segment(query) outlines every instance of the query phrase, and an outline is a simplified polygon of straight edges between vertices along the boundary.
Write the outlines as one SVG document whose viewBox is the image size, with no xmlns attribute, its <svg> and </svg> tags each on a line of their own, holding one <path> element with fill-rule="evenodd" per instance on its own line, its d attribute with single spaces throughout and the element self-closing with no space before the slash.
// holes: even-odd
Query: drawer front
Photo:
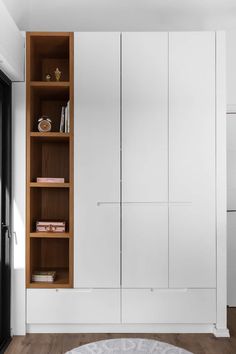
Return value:
<svg viewBox="0 0 236 354">
<path fill-rule="evenodd" d="M 120 323 L 120 289 L 64 289 L 29 289 L 27 292 L 27 324 L 85 324 L 108 323 Z"/>
<path fill-rule="evenodd" d="M 192 323 L 196 324 L 216 323 L 216 293 L 215 289 L 134 289 L 124 289 L 122 292 L 122 323 L 183 323 L 187 324 Z"/>
</svg>

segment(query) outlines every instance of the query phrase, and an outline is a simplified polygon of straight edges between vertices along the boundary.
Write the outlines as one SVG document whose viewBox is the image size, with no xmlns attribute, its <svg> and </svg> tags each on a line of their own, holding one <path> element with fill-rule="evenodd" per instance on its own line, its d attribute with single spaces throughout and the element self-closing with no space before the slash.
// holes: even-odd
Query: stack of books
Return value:
<svg viewBox="0 0 236 354">
<path fill-rule="evenodd" d="M 46 177 L 45 177 L 37 177 L 36 181 L 38 182 L 36 183 L 64 183 L 65 181 L 65 179 L 63 178 Z"/>
<path fill-rule="evenodd" d="M 54 282 L 54 281 L 56 277 L 56 271 L 34 271 L 32 275 L 32 281 L 35 282 Z"/>
<path fill-rule="evenodd" d="M 68 101 L 66 106 L 64 107 L 63 105 L 61 112 L 60 130 L 60 132 L 69 133 L 70 131 L 70 102 Z"/>
</svg>

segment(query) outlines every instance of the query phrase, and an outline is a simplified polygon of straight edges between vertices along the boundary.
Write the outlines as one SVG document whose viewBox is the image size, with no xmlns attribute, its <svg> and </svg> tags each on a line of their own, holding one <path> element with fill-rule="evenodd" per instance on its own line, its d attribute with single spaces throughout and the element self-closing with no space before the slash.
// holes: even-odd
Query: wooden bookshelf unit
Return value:
<svg viewBox="0 0 236 354">
<path fill-rule="evenodd" d="M 73 64 L 74 58 L 74 40 L 73 33 L 49 32 L 28 32 L 26 40 L 26 142 L 27 155 L 26 178 L 26 201 L 27 205 L 26 216 L 26 288 L 69 288 L 73 286 L 73 172 L 73 156 L 74 136 L 73 132 L 74 74 Z M 36 221 L 66 221 L 66 232 L 36 232 Z M 56 278 L 54 282 L 32 282 L 32 273 L 38 271 L 56 271 Z M 69 120 L 69 132 L 60 132 L 60 127 L 62 107 L 66 106 L 68 102 L 70 107 Z M 38 132 L 38 119 L 45 115 L 51 119 L 52 129 L 48 132 Z M 64 183 L 37 182 L 37 177 L 64 178 Z M 55 71 L 57 67 L 61 72 L 60 81 L 56 80 Z M 47 73 L 51 75 L 50 81 L 46 79 Z"/>
</svg>

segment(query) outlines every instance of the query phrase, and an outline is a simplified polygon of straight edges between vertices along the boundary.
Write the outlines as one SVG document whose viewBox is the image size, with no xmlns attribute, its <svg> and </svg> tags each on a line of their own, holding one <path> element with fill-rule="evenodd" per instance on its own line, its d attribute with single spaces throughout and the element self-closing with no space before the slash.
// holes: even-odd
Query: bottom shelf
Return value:
<svg viewBox="0 0 236 354">
<path fill-rule="evenodd" d="M 50 288 L 67 287 L 71 287 L 71 285 L 69 279 L 69 269 L 65 268 L 39 268 L 41 269 L 37 269 L 37 271 L 56 271 L 56 277 L 54 281 L 52 282 L 36 282 L 31 280 L 29 284 L 29 287 L 32 288 Z"/>
</svg>

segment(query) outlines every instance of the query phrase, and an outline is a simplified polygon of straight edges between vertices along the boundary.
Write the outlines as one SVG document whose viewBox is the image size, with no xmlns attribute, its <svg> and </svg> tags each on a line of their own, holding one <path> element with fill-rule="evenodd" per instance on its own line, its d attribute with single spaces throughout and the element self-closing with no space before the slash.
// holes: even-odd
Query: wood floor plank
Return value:
<svg viewBox="0 0 236 354">
<path fill-rule="evenodd" d="M 113 334 L 109 333 L 95 334 L 28 334 L 25 336 L 15 336 L 10 344 L 5 354 L 63 354 L 71 349 L 87 343 L 105 339 L 134 337 L 141 338 L 145 338 L 157 340 L 172 344 L 190 351 L 196 354 L 236 354 L 236 308 L 230 308 L 228 311 L 228 326 L 231 336 L 230 338 L 216 338 L 211 334 L 146 334 L 124 334 L 120 333 Z"/>
</svg>

